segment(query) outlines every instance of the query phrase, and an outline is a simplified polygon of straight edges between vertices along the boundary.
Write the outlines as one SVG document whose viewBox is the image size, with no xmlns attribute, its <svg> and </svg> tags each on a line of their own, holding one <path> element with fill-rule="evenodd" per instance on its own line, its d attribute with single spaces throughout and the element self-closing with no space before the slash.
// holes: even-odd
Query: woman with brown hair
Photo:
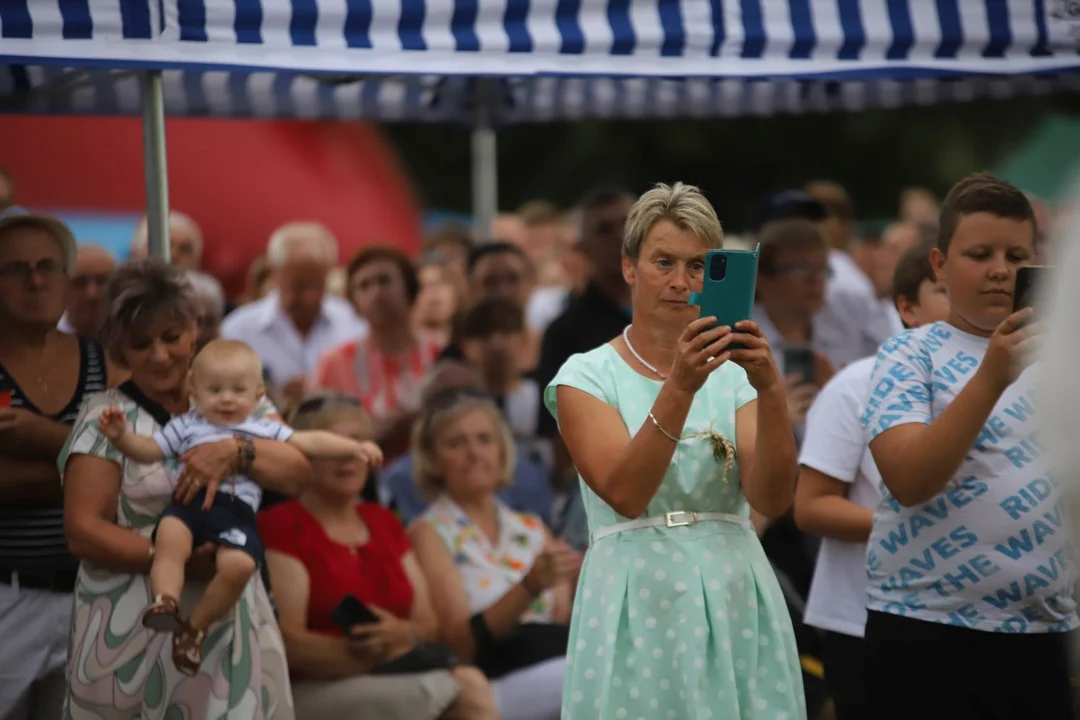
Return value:
<svg viewBox="0 0 1080 720">
<path fill-rule="evenodd" d="M 403 529 L 392 513 L 378 505 L 359 501 L 369 476 L 367 466 L 355 461 L 313 461 L 315 481 L 303 495 L 263 513 L 259 522 L 285 640 L 298 711 L 304 717 L 394 720 L 494 720 L 497 716 L 488 683 L 476 669 L 447 662 L 444 667 L 373 674 L 388 662 L 400 661 L 437 636 L 436 616 L 425 579 Z M 371 420 L 354 398 L 317 395 L 300 402 L 291 419 L 296 430 L 324 430 L 362 441 L 371 438 Z M 335 620 L 335 609 L 350 594 L 378 616 L 378 623 L 354 626 L 349 637 Z"/>
<path fill-rule="evenodd" d="M 389 461 L 407 451 L 409 429 L 419 405 L 421 380 L 426 370 L 435 363 L 443 343 L 436 335 L 414 329 L 411 314 L 419 289 L 417 275 L 409 259 L 398 250 L 388 247 L 370 247 L 360 251 L 348 265 L 348 295 L 358 314 L 370 324 L 369 334 L 346 343 L 324 354 L 316 367 L 312 381 L 313 387 L 355 397 L 374 420 L 376 437 Z"/>
<path fill-rule="evenodd" d="M 301 451 L 281 442 L 259 439 L 227 439 L 203 445 L 182 456 L 182 473 L 175 462 L 140 464 L 121 455 L 97 426 L 101 415 L 107 408 L 118 407 L 138 434 L 150 434 L 190 408 L 189 369 L 197 344 L 200 307 L 194 291 L 181 269 L 156 259 L 126 263 L 118 269 L 106 289 L 103 341 L 113 359 L 130 371 L 131 379 L 116 390 L 88 396 L 58 462 L 64 482 L 64 526 L 71 553 L 80 559 L 71 632 L 66 711 L 69 718 L 162 720 L 179 712 L 192 717 L 227 717 L 238 720 L 291 720 L 294 716 L 282 641 L 264 581 L 258 575 L 249 581 L 233 613 L 210 626 L 203 649 L 205 661 L 197 675 L 188 678 L 174 664 L 170 646 L 138 621 L 152 598 L 148 574 L 153 560 L 152 536 L 159 517 L 175 495 L 189 501 L 204 486 L 209 496 L 225 477 L 241 472 L 266 488 L 292 494 L 304 489 L 311 469 Z M 188 565 L 179 607 L 188 616 L 212 576 L 216 547 L 208 544 L 195 550 Z M 258 417 L 275 416 L 276 410 L 264 399 L 255 412 Z"/>
</svg>

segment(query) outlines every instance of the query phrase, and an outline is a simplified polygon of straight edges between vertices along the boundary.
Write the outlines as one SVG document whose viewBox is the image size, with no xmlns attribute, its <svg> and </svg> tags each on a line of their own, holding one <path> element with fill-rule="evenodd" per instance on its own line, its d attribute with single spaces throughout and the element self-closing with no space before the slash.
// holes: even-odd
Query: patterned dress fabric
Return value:
<svg viewBox="0 0 1080 720">
<path fill-rule="evenodd" d="M 194 678 L 183 675 L 173 666 L 170 635 L 155 633 L 143 627 L 140 616 L 152 600 L 148 575 L 120 573 L 84 562 L 79 566 L 68 666 L 69 691 L 65 702 L 64 720 L 171 720 L 178 719 L 291 720 L 295 717 L 282 638 L 269 599 L 259 574 L 254 575 L 236 607 L 208 631 L 201 670 Z M 175 461 L 144 466 L 124 458 L 97 428 L 98 417 L 106 407 L 119 407 L 136 433 L 150 435 L 159 428 L 150 414 L 122 393 L 113 390 L 89 396 L 58 459 L 61 472 L 72 455 L 91 455 L 119 464 L 122 476 L 115 524 L 150 539 L 159 516 L 170 502 L 177 469 Z M 189 581 L 180 599 L 182 612 L 189 615 L 204 587 Z M 255 412 L 263 416 L 275 411 L 267 402 Z"/>
<path fill-rule="evenodd" d="M 749 522 L 704 521 L 692 526 L 643 528 L 597 538 L 587 551 L 574 603 L 562 720 L 626 720 L 665 718 L 671 720 L 805 720 L 806 714 L 800 667 L 793 629 L 778 582 Z M 663 480 L 644 515 L 656 516 L 678 511 L 727 513 L 746 519 L 749 507 L 740 486 L 737 460 L 725 475 L 726 460 L 718 459 L 707 433 L 718 432 L 735 444 L 735 411 L 757 397 L 743 370 L 730 362 L 715 371 L 694 398 L 680 441 Z M 610 344 L 569 358 L 545 392 L 546 406 L 557 417 L 556 387 L 569 386 L 588 393 L 616 409 L 632 436 L 643 426 L 662 385 L 633 371 Z M 591 533 L 627 521 L 580 481 Z"/>
<path fill-rule="evenodd" d="M 509 589 L 521 581 L 543 549 L 547 540 L 547 533 L 542 522 L 534 515 L 516 512 L 497 501 L 499 529 L 499 540 L 493 544 L 488 538 L 449 497 L 443 495 L 430 506 L 419 519 L 429 523 L 440 536 L 451 555 L 467 592 L 471 613 L 487 609 L 503 596 Z M 520 622 L 551 622 L 555 595 L 549 590 L 541 594 L 521 617 Z"/>
</svg>

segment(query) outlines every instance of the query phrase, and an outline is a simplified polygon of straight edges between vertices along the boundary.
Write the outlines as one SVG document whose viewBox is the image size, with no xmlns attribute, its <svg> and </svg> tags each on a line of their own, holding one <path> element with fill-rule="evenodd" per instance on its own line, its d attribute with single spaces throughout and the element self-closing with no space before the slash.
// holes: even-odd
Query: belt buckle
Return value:
<svg viewBox="0 0 1080 720">
<path fill-rule="evenodd" d="M 665 514 L 665 525 L 669 528 L 689 526 L 698 523 L 696 513 L 687 511 L 676 511 L 674 512 L 669 512 Z"/>
</svg>

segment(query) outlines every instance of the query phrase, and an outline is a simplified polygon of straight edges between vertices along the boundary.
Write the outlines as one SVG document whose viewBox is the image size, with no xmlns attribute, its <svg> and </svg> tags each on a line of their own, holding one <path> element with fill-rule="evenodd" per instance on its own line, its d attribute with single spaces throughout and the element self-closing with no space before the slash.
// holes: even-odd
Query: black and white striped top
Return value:
<svg viewBox="0 0 1080 720">
<path fill-rule="evenodd" d="M 68 552 L 64 532 L 62 503 L 22 502 L 0 504 L 0 568 L 28 571 L 77 570 L 78 562 Z M 74 394 L 67 406 L 59 413 L 49 418 L 55 421 L 69 424 L 75 421 L 85 396 L 107 389 L 107 372 L 103 350 L 97 342 L 79 339 L 81 356 L 79 380 Z M 0 363 L 0 391 L 11 391 L 13 407 L 39 412 Z"/>
</svg>

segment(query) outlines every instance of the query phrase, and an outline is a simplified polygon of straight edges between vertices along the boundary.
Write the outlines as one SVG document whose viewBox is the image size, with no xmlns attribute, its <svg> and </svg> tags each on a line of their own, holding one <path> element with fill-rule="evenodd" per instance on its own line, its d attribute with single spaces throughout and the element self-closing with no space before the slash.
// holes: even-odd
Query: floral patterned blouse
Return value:
<svg viewBox="0 0 1080 720">
<path fill-rule="evenodd" d="M 547 543 L 547 532 L 542 521 L 536 515 L 515 512 L 497 500 L 499 535 L 497 543 L 493 545 L 488 538 L 448 496 L 442 494 L 417 520 L 428 522 L 437 532 L 448 549 L 465 586 L 471 614 L 486 610 L 523 579 Z M 551 622 L 555 599 L 553 591 L 547 590 L 537 597 L 529 608 L 521 617 L 521 622 Z"/>
<path fill-rule="evenodd" d="M 252 578 L 233 612 L 210 627 L 204 647 L 204 661 L 198 675 L 189 678 L 175 669 L 172 659 L 170 636 L 149 631 L 139 621 L 151 598 L 148 575 L 121 573 L 82 562 L 78 573 L 67 670 L 68 690 L 64 705 L 64 720 L 169 720 L 179 718 L 246 720 L 291 720 L 295 718 L 283 642 L 267 592 L 258 573 Z M 177 466 L 175 461 L 144 465 L 124 458 L 96 427 L 101 412 L 108 407 L 120 407 L 137 434 L 150 435 L 160 427 L 151 412 L 117 389 L 88 396 L 58 461 L 62 476 L 71 455 L 90 455 L 112 461 L 121 467 L 121 486 L 116 508 L 116 524 L 149 539 L 160 514 L 170 502 Z M 188 615 L 205 587 L 188 581 L 180 598 L 181 610 Z M 276 412 L 266 401 L 255 412 L 261 416 Z"/>
</svg>

